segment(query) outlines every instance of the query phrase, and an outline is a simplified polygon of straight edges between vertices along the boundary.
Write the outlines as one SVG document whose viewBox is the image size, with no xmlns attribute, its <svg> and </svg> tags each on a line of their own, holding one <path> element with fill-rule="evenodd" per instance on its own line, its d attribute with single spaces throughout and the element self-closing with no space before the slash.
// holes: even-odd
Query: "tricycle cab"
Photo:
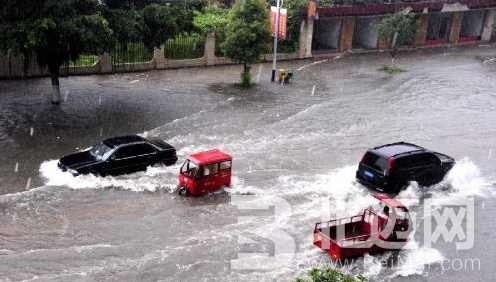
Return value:
<svg viewBox="0 0 496 282">
<path fill-rule="evenodd" d="M 231 183 L 231 176 L 232 156 L 229 154 L 216 149 L 214 149 L 189 155 L 181 167 L 179 177 L 179 193 L 183 195 L 190 195 L 197 196 L 217 191 L 224 187 L 229 187 Z"/>
</svg>

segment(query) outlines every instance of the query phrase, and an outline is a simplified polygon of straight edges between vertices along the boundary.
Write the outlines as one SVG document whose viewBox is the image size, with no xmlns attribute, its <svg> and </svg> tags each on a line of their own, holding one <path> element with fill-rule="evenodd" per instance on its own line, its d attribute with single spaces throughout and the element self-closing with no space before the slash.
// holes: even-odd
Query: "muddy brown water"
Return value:
<svg viewBox="0 0 496 282">
<path fill-rule="evenodd" d="M 49 103 L 50 81 L 46 78 L 9 81 L 0 81 L 0 250 L 0 281 L 291 281 L 311 267 L 336 266 L 332 260 L 312 245 L 313 223 L 325 218 L 359 211 L 374 192 L 354 182 L 356 165 L 366 148 L 396 141 L 409 141 L 453 156 L 458 164 L 441 184 L 430 187 L 418 187 L 414 182 L 399 195 L 416 214 L 416 232 L 407 250 L 360 256 L 341 269 L 353 275 L 364 274 L 372 281 L 492 281 L 495 255 L 494 216 L 496 109 L 496 50 L 493 45 L 424 49 L 398 54 L 395 63 L 407 71 L 393 76 L 377 70 L 381 65 L 390 61 L 387 53 L 350 54 L 340 57 L 278 63 L 278 67 L 293 68 L 295 78 L 286 86 L 270 82 L 271 64 L 267 63 L 252 65 L 252 76 L 257 85 L 250 91 L 234 91 L 230 85 L 238 80 L 241 66 L 231 66 L 62 78 L 61 83 L 63 103 L 57 107 Z M 66 154 L 89 147 L 103 138 L 126 134 L 139 134 L 161 138 L 177 147 L 179 162 L 172 167 L 153 167 L 144 172 L 115 177 L 101 178 L 90 176 L 73 177 L 56 169 L 56 160 Z M 233 155 L 233 186 L 225 192 L 198 198 L 182 198 L 175 193 L 180 163 L 188 153 L 211 148 L 226 150 Z M 425 214 L 448 206 L 457 211 L 473 199 L 473 217 L 464 217 L 460 224 L 464 235 L 454 236 L 450 242 L 441 235 L 429 248 L 426 238 L 426 223 L 434 230 L 439 224 Z M 251 264 L 240 268 L 236 263 L 241 254 L 260 254 L 251 258 Z M 456 243 L 473 240 L 473 246 L 465 250 L 456 250 Z M 257 209 L 243 209 L 240 202 L 253 204 Z M 448 220 L 447 231 L 459 223 Z M 244 222 L 246 216 L 258 217 Z"/>
</svg>

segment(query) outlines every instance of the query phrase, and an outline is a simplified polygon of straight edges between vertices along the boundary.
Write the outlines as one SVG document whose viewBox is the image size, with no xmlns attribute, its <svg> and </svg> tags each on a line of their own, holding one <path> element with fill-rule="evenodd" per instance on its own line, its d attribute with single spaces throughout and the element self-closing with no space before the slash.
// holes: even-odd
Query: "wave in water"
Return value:
<svg viewBox="0 0 496 282">
<path fill-rule="evenodd" d="M 117 176 L 111 176 L 101 177 L 90 174 L 86 175 L 80 175 L 76 177 L 69 173 L 61 171 L 57 166 L 57 160 L 44 161 L 40 166 L 40 174 L 45 180 L 45 185 L 60 186 L 66 186 L 72 189 L 120 189 L 138 192 L 149 191 L 161 191 L 172 192 L 176 190 L 177 182 L 177 174 L 179 170 L 179 165 L 167 166 L 148 167 L 146 171 Z"/>
</svg>

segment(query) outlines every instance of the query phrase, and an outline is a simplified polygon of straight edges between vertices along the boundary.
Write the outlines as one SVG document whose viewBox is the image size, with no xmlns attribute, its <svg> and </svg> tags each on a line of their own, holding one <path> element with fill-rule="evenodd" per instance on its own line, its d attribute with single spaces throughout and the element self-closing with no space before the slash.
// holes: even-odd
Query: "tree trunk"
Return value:
<svg viewBox="0 0 496 282">
<path fill-rule="evenodd" d="M 52 88 L 51 103 L 53 104 L 57 104 L 57 105 L 61 103 L 60 87 L 59 82 L 59 74 L 57 73 L 51 73 Z"/>
</svg>

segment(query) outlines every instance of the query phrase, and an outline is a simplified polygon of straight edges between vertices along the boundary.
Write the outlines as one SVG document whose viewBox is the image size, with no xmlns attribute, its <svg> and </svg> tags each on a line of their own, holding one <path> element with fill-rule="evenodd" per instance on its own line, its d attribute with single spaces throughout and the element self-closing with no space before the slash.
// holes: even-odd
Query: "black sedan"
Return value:
<svg viewBox="0 0 496 282">
<path fill-rule="evenodd" d="M 60 159 L 57 166 L 63 171 L 68 171 L 75 176 L 90 173 L 103 176 L 108 175 L 116 175 L 146 170 L 149 165 L 159 164 L 172 165 L 176 163 L 177 159 L 175 147 L 159 139 L 149 140 L 143 137 L 135 135 L 130 135 L 106 139 L 88 150 L 68 155 Z"/>
</svg>

